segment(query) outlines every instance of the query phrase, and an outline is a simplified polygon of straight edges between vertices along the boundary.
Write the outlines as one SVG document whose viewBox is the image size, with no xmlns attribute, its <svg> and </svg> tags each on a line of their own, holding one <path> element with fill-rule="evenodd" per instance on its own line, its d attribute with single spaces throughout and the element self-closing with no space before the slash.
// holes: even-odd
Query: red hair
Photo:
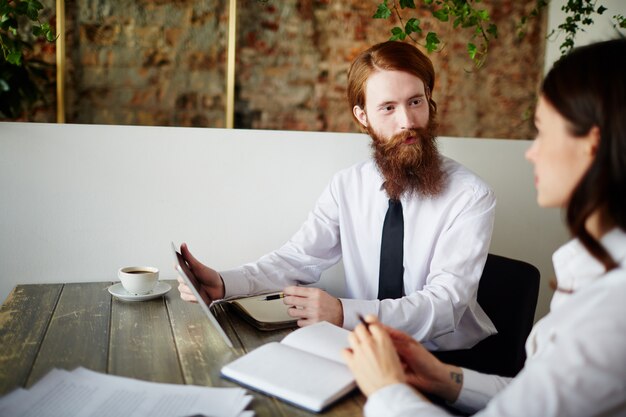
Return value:
<svg viewBox="0 0 626 417">
<path fill-rule="evenodd" d="M 430 111 L 433 120 L 436 113 L 436 104 L 431 97 L 435 82 L 435 75 L 434 68 L 430 59 L 413 45 L 397 41 L 388 41 L 375 45 L 358 55 L 351 65 L 348 75 L 348 81 L 347 96 L 351 111 L 356 105 L 365 110 L 365 86 L 368 79 L 373 73 L 381 70 L 402 71 L 416 76 L 424 83 Z M 355 122 L 361 126 L 354 115 Z"/>
</svg>

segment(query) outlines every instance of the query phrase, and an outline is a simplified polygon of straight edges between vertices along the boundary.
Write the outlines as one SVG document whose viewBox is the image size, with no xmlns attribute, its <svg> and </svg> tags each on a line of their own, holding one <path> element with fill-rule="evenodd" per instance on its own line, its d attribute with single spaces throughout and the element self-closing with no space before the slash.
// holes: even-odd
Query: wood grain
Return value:
<svg viewBox="0 0 626 417">
<path fill-rule="evenodd" d="M 281 340 L 294 329 L 259 331 L 222 305 L 213 307 L 214 314 L 235 345 L 232 349 L 226 345 L 198 305 L 182 301 L 175 281 L 169 281 L 173 288 L 165 297 L 139 302 L 125 302 L 111 297 L 107 290 L 110 282 L 96 283 L 26 285 L 17 286 L 0 309 L 0 396 L 14 388 L 31 386 L 52 368 L 72 369 L 81 366 L 97 371 L 149 381 L 219 387 L 239 386 L 220 377 L 220 370 L 225 364 L 266 343 Z M 284 416 L 306 417 L 316 415 L 271 397 L 249 390 L 254 399 L 249 407 L 258 417 Z M 361 416 L 365 398 L 356 390 L 322 414 L 326 416 Z"/>
<path fill-rule="evenodd" d="M 31 374 L 27 382 L 27 386 L 31 386 L 54 367 L 70 370 L 82 366 L 98 372 L 106 372 L 109 342 L 109 336 L 111 297 L 107 290 L 110 282 L 103 283 L 76 283 L 64 285 L 55 310 L 41 344 L 41 348 L 33 367 Z"/>
<path fill-rule="evenodd" d="M 14 288 L 0 309 L 0 395 L 5 393 L 17 387 L 25 386 L 51 317 L 63 286 L 62 284 L 41 284 L 39 285 L 19 285 Z"/>
<path fill-rule="evenodd" d="M 160 298 L 139 302 L 128 302 L 113 298 L 111 313 L 111 332 L 110 339 L 108 373 L 128 377 L 151 381 L 182 384 L 184 381 L 180 366 L 164 298 Z"/>
</svg>

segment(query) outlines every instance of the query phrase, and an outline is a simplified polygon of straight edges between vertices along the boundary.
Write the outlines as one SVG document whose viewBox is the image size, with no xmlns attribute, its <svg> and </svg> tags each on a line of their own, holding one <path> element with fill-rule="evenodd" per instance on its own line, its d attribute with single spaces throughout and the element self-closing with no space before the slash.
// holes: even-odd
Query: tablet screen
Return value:
<svg viewBox="0 0 626 417">
<path fill-rule="evenodd" d="M 182 278 L 188 286 L 198 301 L 198 302 L 213 325 L 221 336 L 227 345 L 232 348 L 233 346 L 232 342 L 222 328 L 219 323 L 210 310 L 209 306 L 211 301 L 206 296 L 202 297 L 200 294 L 199 286 L 199 282 L 195 276 L 191 271 L 173 241 L 171 244 L 176 264 L 176 268 Z"/>
</svg>

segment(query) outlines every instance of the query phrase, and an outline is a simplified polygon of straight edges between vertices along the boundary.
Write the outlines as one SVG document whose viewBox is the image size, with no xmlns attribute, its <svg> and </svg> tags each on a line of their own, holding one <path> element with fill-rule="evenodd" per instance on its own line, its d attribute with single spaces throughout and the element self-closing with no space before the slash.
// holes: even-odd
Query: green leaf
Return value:
<svg viewBox="0 0 626 417">
<path fill-rule="evenodd" d="M 487 10 L 478 10 L 476 13 L 476 14 L 480 19 L 484 21 L 488 21 L 489 19 L 489 14 Z"/>
<path fill-rule="evenodd" d="M 447 9 L 439 9 L 432 12 L 432 13 L 434 17 L 443 22 L 447 22 L 449 19 L 449 17 Z"/>
<path fill-rule="evenodd" d="M 17 28 L 18 24 L 17 20 L 14 18 L 10 18 L 12 17 L 5 16 L 0 24 L 0 28 L 4 30 L 8 30 L 12 29 L 14 30 Z"/>
<path fill-rule="evenodd" d="M 473 61 L 475 59 L 477 51 L 477 49 L 476 45 L 472 43 L 468 43 L 467 46 L 467 50 L 470 57 Z"/>
<path fill-rule="evenodd" d="M 407 22 L 405 26 L 405 31 L 407 35 L 413 33 L 422 33 L 422 30 L 420 26 L 420 20 L 415 18 L 410 18 Z"/>
<path fill-rule="evenodd" d="M 15 50 L 10 52 L 8 56 L 6 58 L 7 62 L 11 63 L 11 64 L 20 66 L 21 64 L 22 53 L 18 50 Z"/>
<path fill-rule="evenodd" d="M 400 0 L 399 2 L 400 6 L 402 9 L 407 8 L 415 9 L 416 7 L 414 1 L 415 0 Z"/>
<path fill-rule="evenodd" d="M 392 13 L 390 9 L 388 8 L 387 4 L 387 0 L 384 0 L 383 3 L 379 4 L 377 10 L 373 16 L 373 18 L 384 19 L 386 19 L 390 17 Z"/>
<path fill-rule="evenodd" d="M 494 38 L 497 38 L 498 36 L 498 32 L 497 25 L 493 24 L 490 24 L 487 29 L 487 33 L 491 34 Z"/>
<path fill-rule="evenodd" d="M 602 14 L 607 10 L 607 8 L 603 6 L 600 6 L 596 11 L 597 13 L 601 15 Z"/>
<path fill-rule="evenodd" d="M 9 5 L 8 0 L 0 0 L 0 15 L 6 15 L 13 10 L 13 7 Z"/>
<path fill-rule="evenodd" d="M 32 31 L 33 35 L 37 36 L 43 36 L 44 34 L 44 29 L 43 31 L 42 27 L 38 26 L 34 25 L 36 26 L 33 26 Z"/>
<path fill-rule="evenodd" d="M 388 39 L 392 41 L 400 40 L 404 40 L 406 37 L 406 33 L 399 27 L 395 27 L 391 29 L 392 36 Z"/>
<path fill-rule="evenodd" d="M 43 9 L 43 6 L 39 1 L 35 0 L 27 0 L 27 5 L 26 12 L 25 14 L 32 20 L 36 20 L 38 19 L 38 15 L 40 10 Z"/>
<path fill-rule="evenodd" d="M 437 45 L 441 42 L 440 41 L 436 33 L 432 32 L 429 32 L 426 37 L 426 48 L 428 52 L 432 52 L 436 50 L 438 47 Z"/>
</svg>

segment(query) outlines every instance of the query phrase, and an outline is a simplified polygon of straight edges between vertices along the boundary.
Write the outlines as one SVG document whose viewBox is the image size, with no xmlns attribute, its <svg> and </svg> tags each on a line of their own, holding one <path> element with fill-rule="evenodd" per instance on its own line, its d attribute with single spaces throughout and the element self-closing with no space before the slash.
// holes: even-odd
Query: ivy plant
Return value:
<svg viewBox="0 0 626 417">
<path fill-rule="evenodd" d="M 443 22 L 450 22 L 454 28 L 469 29 L 470 37 L 467 43 L 467 52 L 469 56 L 478 66 L 482 65 L 487 55 L 489 44 L 492 39 L 497 38 L 497 26 L 491 22 L 488 11 L 474 6 L 481 0 L 422 0 L 422 8 L 427 9 L 436 20 Z M 381 19 L 387 19 L 393 15 L 396 15 L 401 26 L 392 27 L 390 40 L 405 40 L 408 36 L 413 42 L 423 45 L 428 52 L 432 52 L 441 49 L 441 40 L 437 32 L 429 31 L 424 35 L 421 20 L 413 16 L 405 21 L 400 9 L 416 9 L 415 0 L 390 0 L 382 0 L 372 18 Z M 422 36 L 425 41 L 418 41 Z"/>
<path fill-rule="evenodd" d="M 492 22 L 487 10 L 480 8 L 481 0 L 417 0 L 417 6 L 415 0 L 383 0 L 378 5 L 373 17 L 377 19 L 387 19 L 395 15 L 401 25 L 392 27 L 390 40 L 404 40 L 408 38 L 414 42 L 421 45 L 429 52 L 437 51 L 442 49 L 442 41 L 436 32 L 430 31 L 425 34 L 422 28 L 422 22 L 416 16 L 405 19 L 403 9 L 427 10 L 435 20 L 452 24 L 455 29 L 459 28 L 468 30 L 469 37 L 466 43 L 468 56 L 479 69 L 484 63 L 488 53 L 490 43 L 498 36 L 498 27 Z M 601 5 L 596 5 L 597 0 L 570 0 L 561 8 L 567 15 L 566 20 L 548 35 L 552 36 L 557 33 L 564 32 L 566 36 L 560 48 L 563 55 L 573 48 L 576 34 L 580 31 L 584 31 L 584 27 L 592 25 L 594 16 L 603 14 L 607 9 Z M 526 25 L 530 19 L 537 17 L 548 4 L 548 0 L 536 0 L 535 6 L 529 14 L 522 17 L 518 25 L 518 36 L 524 36 Z M 613 19 L 615 28 L 626 28 L 626 19 L 620 15 L 614 15 Z"/>
<path fill-rule="evenodd" d="M 563 42 L 560 46 L 561 53 L 566 55 L 574 46 L 574 42 L 576 35 L 579 31 L 584 31 L 585 27 L 593 25 L 594 21 L 593 19 L 595 15 L 602 15 L 607 9 L 602 5 L 596 6 L 596 0 L 570 0 L 560 8 L 565 12 L 567 16 L 564 22 L 559 25 L 556 30 L 554 30 L 547 36 L 552 36 L 556 33 L 561 32 L 565 33 L 565 38 Z M 613 18 L 614 22 L 613 26 L 617 28 L 626 28 L 626 21 L 623 15 L 615 15 Z M 543 8 L 546 4 L 546 1 L 541 1 Z"/>
<path fill-rule="evenodd" d="M 0 116 L 11 119 L 19 118 L 26 109 L 44 97 L 40 87 L 48 81 L 47 72 L 51 66 L 40 60 L 30 59 L 25 59 L 24 52 L 32 48 L 31 43 L 34 39 L 41 38 L 53 43 L 57 39 L 49 23 L 40 21 L 40 13 L 43 9 L 43 5 L 37 0 L 0 0 L 0 48 L 2 52 L 0 56 Z M 22 28 L 26 26 L 31 28 L 30 34 Z"/>
</svg>

